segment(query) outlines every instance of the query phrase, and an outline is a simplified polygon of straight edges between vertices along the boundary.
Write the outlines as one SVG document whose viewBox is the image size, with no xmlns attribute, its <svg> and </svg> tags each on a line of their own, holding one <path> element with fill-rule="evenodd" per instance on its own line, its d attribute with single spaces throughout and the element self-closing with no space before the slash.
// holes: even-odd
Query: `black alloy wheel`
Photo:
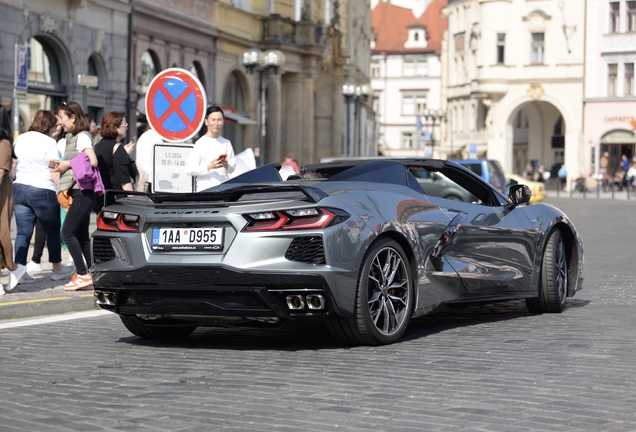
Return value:
<svg viewBox="0 0 636 432">
<path fill-rule="evenodd" d="M 526 303 L 529 310 L 534 313 L 559 313 L 563 311 L 566 302 L 568 287 L 568 264 L 564 241 L 560 229 L 554 229 L 550 234 L 544 253 L 541 269 L 541 279 L 539 293 L 539 297 L 526 299 Z"/>
<path fill-rule="evenodd" d="M 380 345 L 393 343 L 400 339 L 408 324 L 412 309 L 413 285 L 410 265 L 406 255 L 400 245 L 391 239 L 385 237 L 379 239 L 369 248 L 363 260 L 359 277 L 357 289 L 356 310 L 353 316 L 348 319 L 328 322 L 331 333 L 339 339 L 348 343 L 368 345 Z"/>
</svg>

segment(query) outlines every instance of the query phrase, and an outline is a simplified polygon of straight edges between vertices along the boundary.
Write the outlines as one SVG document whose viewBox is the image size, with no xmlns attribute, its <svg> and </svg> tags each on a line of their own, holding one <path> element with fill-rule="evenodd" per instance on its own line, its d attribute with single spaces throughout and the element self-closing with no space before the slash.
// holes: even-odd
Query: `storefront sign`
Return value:
<svg viewBox="0 0 636 432">
<path fill-rule="evenodd" d="M 629 116 L 615 116 L 611 117 L 607 116 L 603 118 L 606 123 L 617 123 L 615 122 L 622 123 L 628 123 L 634 119 L 633 117 Z"/>
</svg>

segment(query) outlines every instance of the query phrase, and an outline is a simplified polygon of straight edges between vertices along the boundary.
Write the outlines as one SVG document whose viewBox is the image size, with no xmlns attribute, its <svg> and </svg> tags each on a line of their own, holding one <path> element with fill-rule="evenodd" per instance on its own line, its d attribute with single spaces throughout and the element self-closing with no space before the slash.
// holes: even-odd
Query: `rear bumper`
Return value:
<svg viewBox="0 0 636 432">
<path fill-rule="evenodd" d="M 96 298 L 101 308 L 125 315 L 152 315 L 195 321 L 203 324 L 224 318 L 230 323 L 229 318 L 246 319 L 263 319 L 300 321 L 344 316 L 337 305 L 327 283 L 321 275 L 313 274 L 254 273 L 240 272 L 222 267 L 184 267 L 147 266 L 133 271 L 104 271 L 94 270 L 92 274 Z M 290 295 L 322 295 L 325 299 L 325 307 L 319 310 L 304 308 L 300 310 L 291 310 L 285 298 Z"/>
</svg>

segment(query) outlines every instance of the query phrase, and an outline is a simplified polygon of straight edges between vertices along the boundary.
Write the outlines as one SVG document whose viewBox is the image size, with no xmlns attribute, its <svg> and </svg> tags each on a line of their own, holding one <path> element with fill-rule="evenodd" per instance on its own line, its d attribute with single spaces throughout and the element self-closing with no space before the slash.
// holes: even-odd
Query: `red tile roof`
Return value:
<svg viewBox="0 0 636 432">
<path fill-rule="evenodd" d="M 372 11 L 372 26 L 376 39 L 375 48 L 372 49 L 372 54 L 428 53 L 433 52 L 440 54 L 441 50 L 441 43 L 448 25 L 446 17 L 442 15 L 441 11 L 447 4 L 447 0 L 433 0 L 419 18 L 415 17 L 410 9 L 400 7 L 381 0 Z M 426 48 L 403 48 L 408 38 L 408 28 L 415 25 L 423 25 L 426 29 L 428 37 Z"/>
</svg>

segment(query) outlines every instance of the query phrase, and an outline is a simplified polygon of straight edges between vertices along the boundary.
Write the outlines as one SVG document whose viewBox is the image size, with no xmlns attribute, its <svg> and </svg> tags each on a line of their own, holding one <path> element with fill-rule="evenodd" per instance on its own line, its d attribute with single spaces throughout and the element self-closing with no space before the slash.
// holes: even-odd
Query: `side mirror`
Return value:
<svg viewBox="0 0 636 432">
<path fill-rule="evenodd" d="M 509 191 L 509 196 L 513 203 L 518 205 L 528 203 L 532 195 L 530 188 L 526 185 L 522 184 L 511 185 Z"/>
</svg>

